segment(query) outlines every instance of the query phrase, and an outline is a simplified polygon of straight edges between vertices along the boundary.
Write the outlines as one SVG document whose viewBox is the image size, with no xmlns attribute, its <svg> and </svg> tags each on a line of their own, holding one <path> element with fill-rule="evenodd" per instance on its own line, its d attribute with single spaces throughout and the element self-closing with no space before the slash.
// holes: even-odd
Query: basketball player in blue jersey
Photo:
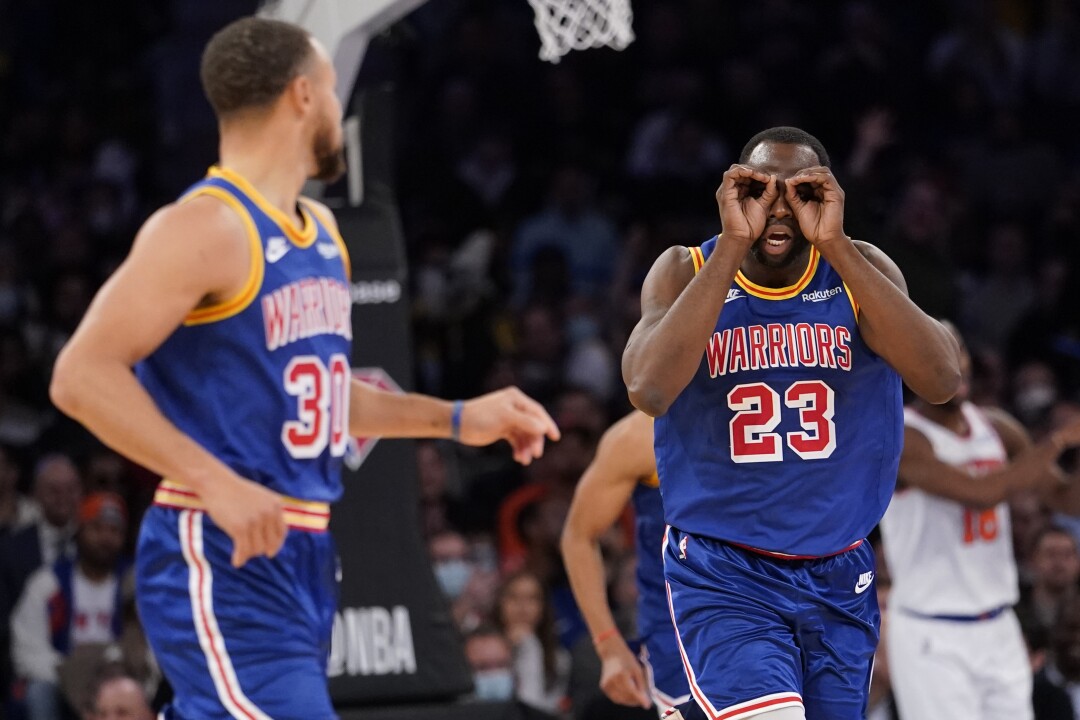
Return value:
<svg viewBox="0 0 1080 720">
<path fill-rule="evenodd" d="M 176 202 L 156 212 L 141 229 L 128 258 L 104 286 L 56 363 L 51 391 L 54 402 L 108 444 L 164 478 L 142 523 L 137 554 L 137 595 L 140 615 L 154 652 L 176 693 L 163 718 L 275 720 L 333 718 L 325 671 L 336 594 L 334 549 L 327 532 L 330 504 L 341 495 L 340 466 L 350 436 L 453 437 L 473 446 L 508 439 L 518 462 L 527 463 L 542 453 L 545 437 L 557 439 L 555 424 L 539 405 L 513 388 L 455 404 L 420 395 L 384 393 L 351 379 L 349 266 L 346 249 L 328 208 L 299 194 L 306 179 L 334 179 L 342 172 L 341 107 L 334 93 L 334 69 L 324 49 L 299 27 L 266 19 L 246 18 L 226 27 L 209 42 L 202 59 L 201 78 L 220 125 L 220 164 Z"/>
<path fill-rule="evenodd" d="M 612 701 L 628 706 L 655 707 L 662 712 L 689 699 L 689 691 L 668 609 L 664 583 L 661 548 L 665 527 L 653 452 L 653 419 L 636 410 L 615 423 L 602 437 L 595 456 L 577 486 L 562 536 L 562 553 L 574 595 L 589 628 L 597 652 L 602 661 L 601 688 Z M 613 526 L 630 500 L 634 507 L 638 590 L 637 621 L 642 650 L 638 661 L 617 629 L 607 599 L 604 567 L 599 545 L 600 537 Z"/>
<path fill-rule="evenodd" d="M 947 330 L 908 299 L 904 279 L 895 264 L 874 246 L 848 238 L 843 227 L 844 196 L 820 141 L 800 129 L 781 127 L 764 131 L 750 140 L 716 192 L 724 232 L 698 248 L 673 247 L 659 257 L 643 284 L 641 320 L 630 337 L 623 358 L 623 373 L 633 405 L 655 418 L 654 447 L 667 523 L 664 554 L 669 604 L 693 698 L 672 715 L 713 720 L 855 720 L 863 717 L 878 629 L 873 552 L 864 539 L 884 513 L 894 487 L 903 434 L 901 380 L 931 404 L 946 402 L 960 386 L 959 348 Z"/>
</svg>

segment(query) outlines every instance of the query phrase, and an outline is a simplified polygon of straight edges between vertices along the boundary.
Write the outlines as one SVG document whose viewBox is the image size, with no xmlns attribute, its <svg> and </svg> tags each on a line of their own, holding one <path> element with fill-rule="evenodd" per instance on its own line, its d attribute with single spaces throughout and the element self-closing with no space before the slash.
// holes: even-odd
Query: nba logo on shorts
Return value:
<svg viewBox="0 0 1080 720">
<path fill-rule="evenodd" d="M 686 559 L 686 552 L 688 537 L 684 535 L 681 539 L 679 543 L 679 548 L 680 552 L 679 557 L 681 559 Z"/>
</svg>

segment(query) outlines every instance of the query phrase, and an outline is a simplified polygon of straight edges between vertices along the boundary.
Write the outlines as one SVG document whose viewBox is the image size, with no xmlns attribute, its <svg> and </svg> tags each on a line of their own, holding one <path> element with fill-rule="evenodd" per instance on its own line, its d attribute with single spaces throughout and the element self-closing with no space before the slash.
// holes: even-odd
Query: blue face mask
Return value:
<svg viewBox="0 0 1080 720">
<path fill-rule="evenodd" d="M 514 692 L 514 681 L 512 673 L 509 669 L 482 670 L 474 674 L 475 695 L 478 699 L 494 701 L 504 701 L 512 699 Z"/>
<path fill-rule="evenodd" d="M 455 599 L 460 596 L 467 583 L 472 571 L 471 566 L 464 560 L 456 559 L 437 562 L 434 567 L 435 576 L 442 591 L 449 599 Z"/>
</svg>

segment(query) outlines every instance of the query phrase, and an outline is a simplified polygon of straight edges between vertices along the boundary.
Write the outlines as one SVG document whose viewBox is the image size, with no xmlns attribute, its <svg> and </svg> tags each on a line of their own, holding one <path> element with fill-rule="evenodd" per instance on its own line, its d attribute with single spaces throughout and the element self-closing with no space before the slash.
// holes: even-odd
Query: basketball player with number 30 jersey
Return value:
<svg viewBox="0 0 1080 720">
<path fill-rule="evenodd" d="M 543 408 L 513 387 L 454 404 L 415 394 L 394 395 L 353 380 L 349 360 L 352 333 L 348 256 L 329 209 L 299 195 L 307 178 L 333 180 L 344 170 L 340 104 L 334 94 L 335 74 L 327 52 L 300 27 L 248 17 L 215 34 L 203 55 L 202 80 L 221 127 L 220 164 L 177 202 L 160 210 L 142 226 L 129 256 L 101 290 L 55 365 L 52 400 L 108 444 L 164 478 L 140 529 L 136 577 L 140 618 L 157 659 L 176 694 L 161 716 L 168 720 L 285 719 L 325 720 L 336 717 L 327 690 L 326 667 L 336 594 L 334 549 L 327 531 L 330 503 L 341 496 L 340 466 L 350 436 L 449 437 L 477 446 L 507 439 L 518 462 L 530 463 L 559 432 Z"/>
<path fill-rule="evenodd" d="M 1008 500 L 1011 495 L 1032 488 L 1043 490 L 1049 503 L 1058 510 L 1076 512 L 1076 487 L 1060 484 L 1061 474 L 1055 463 L 1061 451 L 1080 443 L 1080 420 L 1059 429 L 1042 443 L 1032 445 L 1020 423 L 998 409 L 980 409 L 967 400 L 967 382 L 951 401 L 935 407 L 919 401 L 905 410 L 905 444 L 900 463 L 897 492 L 880 525 L 891 580 L 890 613 L 886 643 L 893 690 L 901 716 L 929 720 L 1021 720 L 1033 718 L 1031 671 L 1024 640 L 1012 607 L 1018 599 L 1017 572 L 1011 538 Z M 970 359 L 964 350 L 961 366 L 966 380 L 969 373 Z"/>
<path fill-rule="evenodd" d="M 901 379 L 932 403 L 948 401 L 959 384 L 958 347 L 948 331 L 907 299 L 903 277 L 893 262 L 872 246 L 852 240 L 843 231 L 843 193 L 829 169 L 828 153 L 816 138 L 797 128 L 770 128 L 751 139 L 716 193 L 724 232 L 698 248 L 672 247 L 656 261 L 642 289 L 642 315 L 623 356 L 623 374 L 634 406 L 655 418 L 654 447 L 668 529 L 663 556 L 669 603 L 693 700 L 670 711 L 672 718 L 722 720 L 862 720 L 879 626 L 873 552 L 864 540 L 883 515 L 894 486 L 902 439 Z"/>
</svg>

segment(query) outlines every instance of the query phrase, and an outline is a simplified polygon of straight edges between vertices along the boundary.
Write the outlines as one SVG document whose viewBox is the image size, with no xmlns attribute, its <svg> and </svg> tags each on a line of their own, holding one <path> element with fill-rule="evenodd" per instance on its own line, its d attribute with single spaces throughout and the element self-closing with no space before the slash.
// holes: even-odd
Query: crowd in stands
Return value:
<svg viewBox="0 0 1080 720">
<path fill-rule="evenodd" d="M 507 0 L 438 0 L 416 10 L 391 31 L 397 90 L 397 193 L 409 262 L 416 388 L 444 397 L 464 397 L 512 383 L 547 405 L 564 437 L 529 468 L 515 468 L 508 454 L 474 453 L 441 441 L 417 443 L 422 525 L 438 580 L 463 636 L 479 698 L 517 698 L 541 718 L 621 718 L 598 696 L 596 657 L 569 590 L 557 545 L 570 497 L 604 429 L 629 409 L 619 369 L 622 347 L 639 314 L 639 285 L 655 257 L 671 244 L 698 245 L 719 231 L 713 192 L 751 134 L 774 125 L 797 125 L 822 138 L 847 197 L 846 232 L 880 246 L 898 263 L 919 306 L 960 326 L 974 355 L 976 402 L 1009 409 L 1037 439 L 1080 411 L 1080 305 L 1072 295 L 1080 267 L 1080 5 L 1076 0 L 856 0 L 725 2 L 714 0 L 634 0 L 636 41 L 624 52 L 598 50 L 572 54 L 557 65 L 541 63 L 529 4 Z M 146 718 L 160 677 L 138 631 L 127 570 L 138 520 L 157 479 L 114 454 L 49 406 L 47 387 L 54 358 L 149 213 L 178 194 L 216 159 L 216 126 L 197 82 L 198 56 L 212 31 L 256 8 L 254 0 L 82 3 L 48 0 L 0 4 L 0 602 L 4 617 L 0 680 L 9 713 L 37 708 L 37 718 Z M 1033 495 L 1012 498 L 1012 530 L 1024 588 L 1019 609 L 1035 671 L 1038 720 L 1080 717 L 1080 520 L 1052 516 Z M 634 636 L 634 555 L 628 518 L 604 539 L 610 594 L 623 633 Z M 887 666 L 877 671 L 874 718 L 889 716 Z"/>
</svg>

